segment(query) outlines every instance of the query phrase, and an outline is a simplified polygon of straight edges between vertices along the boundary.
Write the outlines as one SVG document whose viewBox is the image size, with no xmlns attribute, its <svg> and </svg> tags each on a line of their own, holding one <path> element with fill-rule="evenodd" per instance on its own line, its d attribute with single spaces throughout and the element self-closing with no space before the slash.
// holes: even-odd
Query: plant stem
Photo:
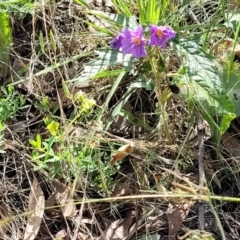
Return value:
<svg viewBox="0 0 240 240">
<path fill-rule="evenodd" d="M 163 75 L 157 71 L 156 66 L 155 68 L 154 58 L 149 58 L 150 63 L 151 65 L 152 71 L 154 75 L 155 81 L 155 91 L 158 101 L 159 107 L 159 111 L 162 116 L 164 127 L 165 132 L 167 139 L 170 145 L 172 142 L 172 141 L 168 127 L 168 125 L 167 114 L 165 110 L 166 106 L 166 103 L 163 96 L 162 97 L 161 86 L 161 80 L 163 79 Z"/>
</svg>

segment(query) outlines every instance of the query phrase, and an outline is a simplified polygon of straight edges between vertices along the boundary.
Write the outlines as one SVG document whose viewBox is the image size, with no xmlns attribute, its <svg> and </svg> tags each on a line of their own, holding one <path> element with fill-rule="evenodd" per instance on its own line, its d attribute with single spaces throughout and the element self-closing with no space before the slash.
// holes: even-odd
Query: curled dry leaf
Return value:
<svg viewBox="0 0 240 240">
<path fill-rule="evenodd" d="M 130 144 L 126 144 L 128 145 L 124 145 L 119 148 L 116 153 L 114 153 L 110 161 L 111 165 L 114 165 L 117 161 L 121 160 L 125 157 L 127 156 L 132 152 L 133 148 Z"/>
<path fill-rule="evenodd" d="M 188 201 L 190 202 L 181 202 L 177 204 L 173 203 L 169 203 L 168 209 L 167 212 L 168 223 L 169 227 L 168 240 L 174 240 L 178 231 L 180 230 L 181 225 L 183 221 L 187 216 L 190 208 L 194 202 L 192 201 Z"/>
<path fill-rule="evenodd" d="M 97 240 L 121 240 L 126 238 L 129 234 L 129 230 L 134 222 L 135 221 L 135 217 L 133 216 L 131 216 L 128 218 L 117 220 L 111 223 L 109 226 L 102 234 Z"/>
<path fill-rule="evenodd" d="M 176 238 L 176 233 L 180 230 L 182 223 L 187 216 L 191 207 L 195 202 L 196 201 L 187 198 L 183 198 L 183 199 L 180 197 L 176 199 L 172 199 L 172 200 L 169 204 L 167 212 L 168 226 L 169 224 L 168 240 L 172 240 Z M 172 185 L 175 191 L 178 192 L 180 189 L 180 193 L 183 192 L 188 193 L 192 193 L 196 194 L 197 190 L 198 190 L 198 186 L 191 182 L 186 178 L 181 178 L 182 183 L 173 182 Z"/>
<path fill-rule="evenodd" d="M 43 217 L 45 204 L 45 200 L 43 192 L 35 176 L 31 187 L 31 191 L 29 197 L 28 209 L 30 213 L 29 212 L 28 219 L 26 229 L 25 228 L 24 240 L 33 240 L 37 236 Z"/>
<path fill-rule="evenodd" d="M 54 197 L 56 202 L 61 205 L 65 205 L 64 206 L 62 209 L 64 218 L 65 217 L 71 217 L 75 215 L 76 213 L 76 207 L 74 203 L 73 197 L 70 189 L 66 186 L 62 184 L 55 182 L 51 184 L 54 188 Z"/>
<path fill-rule="evenodd" d="M 56 197 L 56 192 L 54 191 L 45 202 L 45 208 L 46 206 L 45 212 L 46 214 L 53 215 L 60 215 L 60 212 L 58 208 L 52 208 L 56 205 L 54 204 L 57 204 Z"/>
</svg>

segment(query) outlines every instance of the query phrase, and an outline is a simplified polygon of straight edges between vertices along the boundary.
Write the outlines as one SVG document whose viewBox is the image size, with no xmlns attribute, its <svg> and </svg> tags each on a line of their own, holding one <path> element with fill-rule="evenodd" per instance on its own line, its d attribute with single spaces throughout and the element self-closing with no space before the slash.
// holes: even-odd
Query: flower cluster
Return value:
<svg viewBox="0 0 240 240">
<path fill-rule="evenodd" d="M 139 25 L 136 29 L 132 30 L 127 28 L 123 29 L 121 33 L 115 38 L 110 42 L 111 46 L 117 50 L 121 50 L 125 54 L 131 54 L 135 57 L 137 58 L 146 57 L 147 53 L 145 47 L 147 41 L 146 40 L 143 36 L 143 27 Z M 172 30 L 169 26 L 158 26 L 151 24 L 150 25 L 150 40 L 148 44 L 150 46 L 159 46 L 162 48 L 166 48 L 167 46 L 168 41 L 176 36 L 176 32 Z"/>
</svg>

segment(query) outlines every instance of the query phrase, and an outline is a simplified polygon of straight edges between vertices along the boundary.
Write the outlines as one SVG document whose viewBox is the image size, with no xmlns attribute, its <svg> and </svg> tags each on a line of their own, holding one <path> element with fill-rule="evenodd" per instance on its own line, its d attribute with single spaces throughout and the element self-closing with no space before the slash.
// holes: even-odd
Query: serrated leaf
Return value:
<svg viewBox="0 0 240 240">
<path fill-rule="evenodd" d="M 98 55 L 98 57 L 94 60 L 86 64 L 83 71 L 81 75 L 77 80 L 80 84 L 81 83 L 89 79 L 94 78 L 97 74 L 103 70 L 106 70 L 108 67 L 113 66 L 117 64 L 121 64 L 127 71 L 131 71 L 133 64 L 134 57 L 130 54 L 124 54 L 116 50 L 107 48 L 105 49 L 100 49 L 95 51 Z"/>
<path fill-rule="evenodd" d="M 219 134 L 222 135 L 226 131 L 229 126 L 231 121 L 236 117 L 234 106 L 232 101 L 222 87 L 221 76 L 221 68 L 214 57 L 208 54 L 196 43 L 192 41 L 187 41 L 186 39 L 182 39 L 179 44 L 174 44 L 177 54 L 184 56 L 184 71 L 181 72 L 182 76 L 175 78 L 173 82 L 179 86 L 181 90 L 180 94 L 187 102 L 194 104 L 201 113 L 204 118 L 210 125 L 212 132 L 216 132 L 215 130 L 219 131 Z M 220 121 L 215 119 L 220 118 Z"/>
</svg>

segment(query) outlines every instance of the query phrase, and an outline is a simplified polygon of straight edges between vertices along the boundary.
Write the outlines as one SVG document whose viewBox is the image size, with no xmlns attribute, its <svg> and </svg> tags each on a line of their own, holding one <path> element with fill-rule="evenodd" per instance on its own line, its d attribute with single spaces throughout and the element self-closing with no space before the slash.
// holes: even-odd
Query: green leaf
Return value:
<svg viewBox="0 0 240 240">
<path fill-rule="evenodd" d="M 33 139 L 29 139 L 29 143 L 35 148 L 37 148 L 37 142 L 34 140 Z"/>
<path fill-rule="evenodd" d="M 99 79 L 99 78 L 112 77 L 116 76 L 125 71 L 124 69 L 115 69 L 117 70 L 103 71 L 102 71 L 95 75 L 96 76 L 90 79 L 96 78 Z"/>
<path fill-rule="evenodd" d="M 222 79 L 224 89 L 226 89 L 226 91 L 234 104 L 235 108 L 236 117 L 239 117 L 240 115 L 240 76 L 239 72 L 238 74 L 231 73 L 227 82 L 226 78 L 227 80 L 227 74 L 226 72 L 223 76 L 223 81 Z"/>
<path fill-rule="evenodd" d="M 118 11 L 116 12 L 121 13 L 125 15 L 125 16 L 129 16 L 133 15 L 133 14 L 130 9 L 129 6 L 130 5 L 132 4 L 125 0 L 113 0 L 114 8 Z"/>
<path fill-rule="evenodd" d="M 54 121 L 51 121 L 51 123 L 47 125 L 47 129 L 49 130 L 53 137 L 54 136 L 55 136 L 57 132 L 59 127 L 59 123 Z"/>
<path fill-rule="evenodd" d="M 51 123 L 47 125 L 47 128 L 50 132 L 52 136 L 55 136 L 57 132 L 59 127 L 59 123 L 55 121 L 51 121 Z"/>
<path fill-rule="evenodd" d="M 90 7 L 84 0 L 75 0 L 75 2 L 81 5 L 82 5 L 87 8 L 91 8 Z"/>
<path fill-rule="evenodd" d="M 39 149 L 41 149 L 42 144 L 41 135 L 39 134 L 37 134 L 36 139 L 36 147 Z"/>
<path fill-rule="evenodd" d="M 105 35 L 111 35 L 111 31 L 106 28 L 105 26 L 101 27 L 95 24 L 88 21 L 85 21 L 88 25 L 92 27 L 98 32 L 100 32 L 104 34 Z"/>
<path fill-rule="evenodd" d="M 142 127 L 148 131 L 153 131 L 153 128 L 149 126 L 149 124 L 145 121 L 139 117 L 134 116 L 133 114 L 129 112 L 122 109 L 121 110 L 119 114 L 119 115 L 123 117 L 129 122 L 134 125 L 136 125 Z"/>
<path fill-rule="evenodd" d="M 105 101 L 103 105 L 102 106 L 101 111 L 98 116 L 98 120 L 97 120 L 98 122 L 101 121 L 102 118 L 104 113 L 107 111 L 108 107 L 110 101 L 114 95 L 120 83 L 124 77 L 126 73 L 125 71 L 122 71 L 115 80 L 113 84 L 112 85 L 111 90 L 109 91 Z"/>
<path fill-rule="evenodd" d="M 130 72 L 133 66 L 133 61 L 134 59 L 131 54 L 124 54 L 116 50 L 107 48 L 105 49 L 100 49 L 95 51 L 98 55 L 98 57 L 94 60 L 86 64 L 82 73 L 80 77 L 76 79 L 78 82 L 80 84 L 84 82 L 89 79 L 94 78 L 97 74 L 111 66 L 115 66 L 117 64 L 122 64 L 125 69 Z"/>
<path fill-rule="evenodd" d="M 128 100 L 135 89 L 144 88 L 147 90 L 153 90 L 154 88 L 154 84 L 151 82 L 145 82 L 141 80 L 141 75 L 137 80 L 129 85 L 127 90 L 123 96 L 122 95 L 122 99 L 117 105 L 112 112 L 111 117 L 111 118 L 107 120 L 104 126 L 104 129 L 106 132 L 111 125 L 114 119 L 117 115 L 121 115 L 121 111 L 123 107 Z"/>
<path fill-rule="evenodd" d="M 82 104 L 81 107 L 82 107 L 82 111 L 86 112 L 91 109 L 95 104 L 96 106 L 96 101 L 94 99 L 90 99 L 86 98 L 85 99 Z"/>
<path fill-rule="evenodd" d="M 36 141 L 32 139 L 29 139 L 29 142 L 32 146 L 33 147 L 39 150 L 41 150 L 42 143 L 41 139 L 41 135 L 39 134 L 37 134 L 36 139 Z"/>
<path fill-rule="evenodd" d="M 9 16 L 7 13 L 1 12 L 0 13 L 0 64 L 1 62 L 0 66 L 2 71 L 3 78 L 5 79 L 9 68 L 9 62 L 10 46 L 12 41 L 12 37 L 11 30 L 9 22 Z"/>
<path fill-rule="evenodd" d="M 160 18 L 164 18 L 164 14 L 166 13 L 166 10 L 168 2 L 167 0 L 160 1 L 156 0 L 144 0 L 146 1 L 141 0 L 137 0 L 138 7 L 139 11 L 140 24 L 147 24 L 151 23 L 154 24 L 158 24 Z"/>
<path fill-rule="evenodd" d="M 7 0 L 9 1 L 5 0 L 7 1 L 0 1 L 0 5 L 12 4 L 16 3 L 20 3 L 23 1 L 21 0 Z"/>
<path fill-rule="evenodd" d="M 56 52 L 57 48 L 57 46 L 55 38 L 53 33 L 51 29 L 50 30 L 50 34 L 49 32 L 50 36 L 51 44 L 53 48 L 54 52 Z"/>
<path fill-rule="evenodd" d="M 147 1 L 146 10 L 146 19 L 147 23 L 149 23 L 158 24 L 159 18 L 163 16 L 161 16 L 161 8 L 163 12 L 165 8 L 166 9 L 168 1 L 160 1 L 159 3 L 159 0 L 149 0 Z"/>
<path fill-rule="evenodd" d="M 57 156 L 53 156 L 52 158 L 46 159 L 45 158 L 44 163 L 48 163 L 53 162 L 51 163 L 62 160 Z"/>
<path fill-rule="evenodd" d="M 184 57 L 184 68 L 181 69 L 180 73 L 182 76 L 176 78 L 172 81 L 179 86 L 181 90 L 179 95 L 185 99 L 190 104 L 194 104 L 201 113 L 203 117 L 209 124 L 213 133 L 217 136 L 222 135 L 228 128 L 231 122 L 236 116 L 234 106 L 232 101 L 222 87 L 221 76 L 221 68 L 214 57 L 208 54 L 196 43 L 192 41 L 188 41 L 185 39 L 181 39 L 179 44 L 174 43 L 173 46 L 178 54 Z"/>
</svg>

